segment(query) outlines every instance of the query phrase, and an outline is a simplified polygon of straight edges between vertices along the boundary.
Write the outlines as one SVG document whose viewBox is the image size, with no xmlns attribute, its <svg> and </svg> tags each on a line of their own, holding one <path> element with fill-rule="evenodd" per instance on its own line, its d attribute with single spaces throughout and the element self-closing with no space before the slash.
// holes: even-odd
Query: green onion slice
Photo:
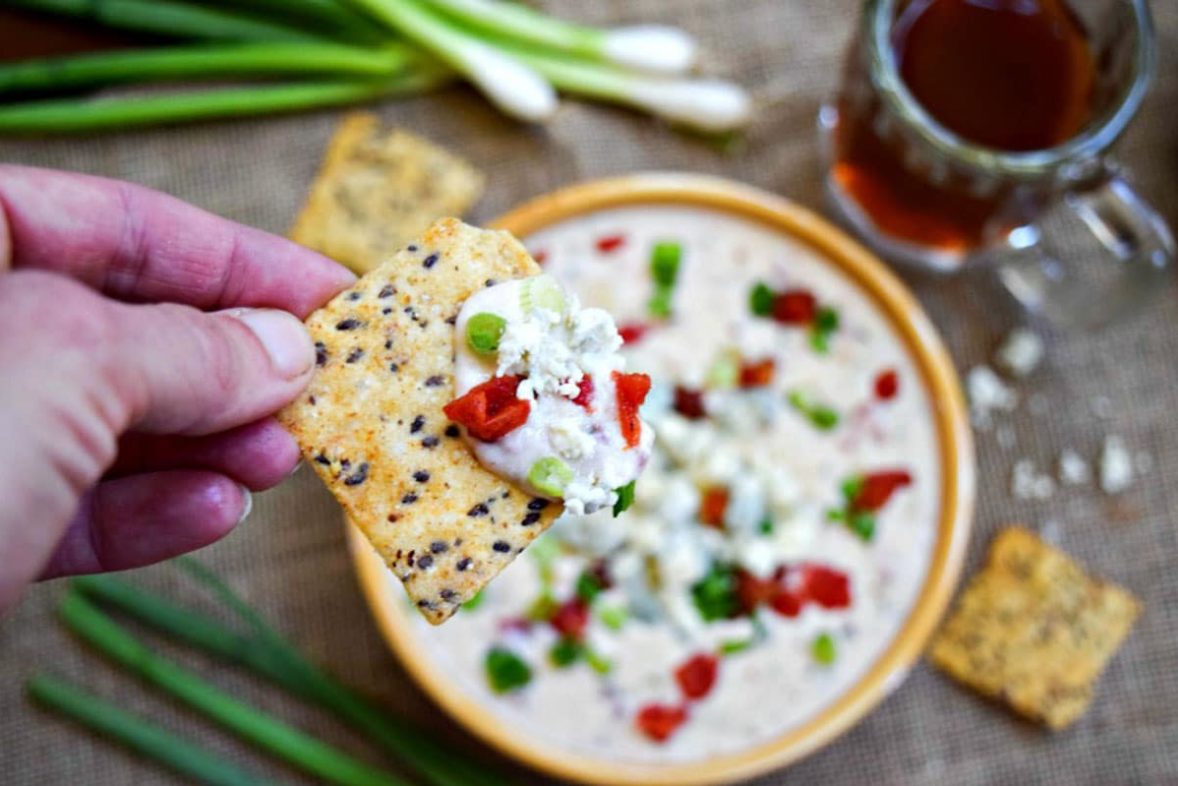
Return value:
<svg viewBox="0 0 1178 786">
<path fill-rule="evenodd" d="M 556 497 L 560 497 L 568 484 L 573 478 L 573 471 L 565 462 L 555 457 L 546 457 L 538 460 L 532 465 L 527 477 L 528 483 L 541 493 Z"/>
<path fill-rule="evenodd" d="M 484 356 L 491 356 L 497 353 L 500 341 L 506 326 L 506 320 L 499 315 L 487 312 L 483 312 L 473 315 L 466 324 L 466 338 L 468 346 L 477 354 Z"/>
</svg>

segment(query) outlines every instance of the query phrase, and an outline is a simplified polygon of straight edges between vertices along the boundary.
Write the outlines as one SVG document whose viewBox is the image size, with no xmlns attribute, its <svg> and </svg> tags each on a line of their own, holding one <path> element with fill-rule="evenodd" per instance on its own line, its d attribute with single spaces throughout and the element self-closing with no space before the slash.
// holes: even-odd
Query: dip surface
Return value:
<svg viewBox="0 0 1178 786">
<path fill-rule="evenodd" d="M 891 642 L 916 600 L 927 573 L 939 523 L 942 479 L 937 435 L 924 382 L 898 335 L 868 295 L 813 250 L 756 223 L 696 207 L 637 206 L 601 211 L 551 226 L 525 240 L 538 262 L 587 305 L 608 310 L 620 326 L 629 367 L 650 373 L 654 384 L 642 412 L 657 434 L 651 463 L 638 482 L 634 506 L 615 520 L 607 509 L 588 516 L 566 516 L 486 589 L 479 602 L 436 630 L 416 619 L 418 644 L 458 686 L 523 735 L 545 746 L 613 760 L 655 763 L 699 760 L 763 744 L 806 722 L 852 686 Z M 678 249 L 675 276 L 654 270 L 670 244 Z"/>
</svg>

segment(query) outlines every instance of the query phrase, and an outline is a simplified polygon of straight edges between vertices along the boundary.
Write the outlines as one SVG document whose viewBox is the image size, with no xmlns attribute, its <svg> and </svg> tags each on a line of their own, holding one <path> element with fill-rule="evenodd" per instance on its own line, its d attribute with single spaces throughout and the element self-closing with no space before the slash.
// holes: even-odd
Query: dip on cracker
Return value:
<svg viewBox="0 0 1178 786">
<path fill-rule="evenodd" d="M 566 512 L 580 516 L 607 507 L 623 508 L 637 478 L 651 456 L 654 431 L 637 415 L 651 384 L 645 374 L 624 373 L 625 362 L 619 352 L 623 342 L 609 313 L 597 308 L 582 309 L 575 295 L 564 292 L 550 275 L 501 283 L 474 294 L 463 306 L 457 322 L 456 385 L 459 397 L 443 410 L 461 426 L 473 450 L 483 465 L 540 497 L 564 501 Z"/>
</svg>

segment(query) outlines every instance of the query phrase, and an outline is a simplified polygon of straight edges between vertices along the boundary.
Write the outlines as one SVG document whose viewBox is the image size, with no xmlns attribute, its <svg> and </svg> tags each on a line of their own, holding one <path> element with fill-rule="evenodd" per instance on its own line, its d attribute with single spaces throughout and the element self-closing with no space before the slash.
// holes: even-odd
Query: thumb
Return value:
<svg viewBox="0 0 1178 786">
<path fill-rule="evenodd" d="M 315 363 L 315 349 L 303 324 L 287 312 L 269 309 L 237 309 L 208 314 L 179 304 L 129 305 L 107 301 L 113 341 L 109 342 L 108 371 L 118 396 L 128 407 L 130 427 L 146 432 L 174 434 L 209 434 L 248 423 L 275 411 L 295 397 L 307 384 Z"/>
</svg>

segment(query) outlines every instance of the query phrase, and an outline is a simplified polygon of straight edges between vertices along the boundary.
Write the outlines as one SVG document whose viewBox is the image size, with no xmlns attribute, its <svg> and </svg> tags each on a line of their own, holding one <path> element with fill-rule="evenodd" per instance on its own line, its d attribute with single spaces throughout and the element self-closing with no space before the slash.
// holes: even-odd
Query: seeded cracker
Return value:
<svg viewBox="0 0 1178 786">
<path fill-rule="evenodd" d="M 376 116 L 356 112 L 345 117 L 331 141 L 319 173 L 302 210 L 290 232 L 291 238 L 336 260 L 362 274 L 372 269 L 424 232 L 432 222 L 445 216 L 461 216 L 482 196 L 484 176 L 465 161 L 423 139 L 400 130 L 382 133 Z"/>
<path fill-rule="evenodd" d="M 1002 701 L 1021 715 L 1055 729 L 1063 729 L 1083 714 L 1091 701 L 1095 681 L 1130 631 L 1141 609 L 1138 601 L 1124 589 L 1087 576 L 1076 563 L 1023 528 L 1009 528 L 1001 532 L 992 544 L 986 567 L 974 577 L 932 645 L 930 660 L 951 676 L 986 696 Z"/>
<path fill-rule="evenodd" d="M 455 219 L 444 219 L 431 226 L 421 238 L 309 317 L 306 324 L 316 344 L 318 369 L 306 392 L 278 416 L 296 437 L 306 458 L 396 575 L 425 617 L 435 624 L 445 621 L 548 527 L 562 506 L 532 497 L 482 467 L 441 410 L 455 395 L 453 374 L 455 331 L 453 324 L 462 303 L 476 290 L 498 281 L 539 274 L 539 267 L 509 233 L 475 229 Z"/>
</svg>

